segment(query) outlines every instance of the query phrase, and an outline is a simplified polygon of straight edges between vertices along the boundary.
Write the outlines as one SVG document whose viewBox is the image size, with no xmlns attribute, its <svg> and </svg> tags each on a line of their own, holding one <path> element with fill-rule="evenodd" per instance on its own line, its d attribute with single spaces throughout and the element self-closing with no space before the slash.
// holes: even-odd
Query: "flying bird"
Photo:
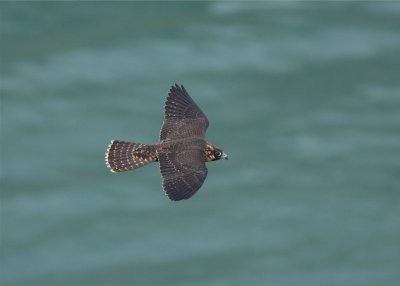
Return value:
<svg viewBox="0 0 400 286">
<path fill-rule="evenodd" d="M 105 157 L 106 164 L 111 170 L 111 172 L 123 172 L 139 168 L 153 162 L 159 162 L 162 180 L 163 189 L 170 200 L 177 201 L 190 198 L 199 190 L 206 178 L 207 174 L 206 162 L 229 158 L 223 150 L 205 140 L 205 134 L 210 122 L 205 115 L 190 96 L 183 86 L 174 85 L 171 89 L 166 99 L 164 111 L 164 121 L 162 125 L 159 138 L 159 142 L 155 144 L 142 144 L 117 140 L 112 140 L 107 150 Z"/>
</svg>

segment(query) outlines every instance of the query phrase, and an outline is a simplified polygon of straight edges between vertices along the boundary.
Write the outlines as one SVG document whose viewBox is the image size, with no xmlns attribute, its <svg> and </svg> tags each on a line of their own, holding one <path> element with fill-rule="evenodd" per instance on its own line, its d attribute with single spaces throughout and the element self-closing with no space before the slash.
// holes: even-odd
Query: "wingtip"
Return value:
<svg viewBox="0 0 400 286">
<path fill-rule="evenodd" d="M 168 101 L 168 97 L 170 97 L 177 93 L 187 93 L 183 85 L 180 85 L 175 82 L 175 84 L 171 86 L 171 87 L 169 91 L 167 99 L 166 97 L 166 102 Z"/>
<path fill-rule="evenodd" d="M 176 90 L 178 85 L 177 84 L 176 82 L 175 84 L 170 87 L 168 95 L 171 96 L 174 91 Z"/>
<path fill-rule="evenodd" d="M 179 84 L 175 82 L 175 84 L 171 86 L 170 91 L 172 92 L 174 90 L 185 90 L 184 86 L 181 84 L 179 86 Z"/>
</svg>

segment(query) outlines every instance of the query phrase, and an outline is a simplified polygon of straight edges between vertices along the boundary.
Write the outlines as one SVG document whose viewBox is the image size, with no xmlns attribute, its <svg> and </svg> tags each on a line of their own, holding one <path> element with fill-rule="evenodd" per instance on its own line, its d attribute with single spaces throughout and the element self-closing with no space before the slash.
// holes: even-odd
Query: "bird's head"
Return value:
<svg viewBox="0 0 400 286">
<path fill-rule="evenodd" d="M 224 152 L 223 150 L 216 146 L 209 143 L 206 144 L 205 155 L 205 160 L 208 161 L 214 161 L 222 159 L 228 159 L 228 157 Z"/>
</svg>

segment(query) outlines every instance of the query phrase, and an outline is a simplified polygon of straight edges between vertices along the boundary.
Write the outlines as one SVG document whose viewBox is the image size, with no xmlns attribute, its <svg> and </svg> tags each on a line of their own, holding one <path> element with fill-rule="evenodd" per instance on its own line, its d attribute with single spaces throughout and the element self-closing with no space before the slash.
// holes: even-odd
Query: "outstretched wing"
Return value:
<svg viewBox="0 0 400 286">
<path fill-rule="evenodd" d="M 208 119 L 189 95 L 182 84 L 179 88 L 179 86 L 176 84 L 171 88 L 165 104 L 165 111 L 164 122 L 161 129 L 160 136 L 160 140 L 179 139 L 190 137 L 199 137 L 204 138 L 206 130 L 209 125 Z"/>
<path fill-rule="evenodd" d="M 190 198 L 202 185 L 207 175 L 207 170 L 204 158 L 204 140 L 190 140 L 190 142 L 185 143 L 179 142 L 176 146 L 172 146 L 163 150 L 158 153 L 159 157 L 160 167 L 163 183 L 163 188 L 170 200 L 177 201 Z"/>
</svg>

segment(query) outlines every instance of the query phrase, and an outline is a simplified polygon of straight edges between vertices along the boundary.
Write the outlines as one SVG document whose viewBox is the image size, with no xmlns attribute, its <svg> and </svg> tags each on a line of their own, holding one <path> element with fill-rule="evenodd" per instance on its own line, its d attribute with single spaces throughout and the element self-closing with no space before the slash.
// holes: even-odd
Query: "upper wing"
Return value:
<svg viewBox="0 0 400 286">
<path fill-rule="evenodd" d="M 204 140 L 198 140 L 187 143 L 177 143 L 178 145 L 162 151 L 158 153 L 159 157 L 160 167 L 163 183 L 163 188 L 168 197 L 173 201 L 177 201 L 190 198 L 202 185 L 207 175 L 207 170 L 204 158 Z"/>
<path fill-rule="evenodd" d="M 164 122 L 161 129 L 160 140 L 173 139 L 179 139 L 187 137 L 200 137 L 204 138 L 206 130 L 209 125 L 208 119 L 189 95 L 183 86 L 180 87 L 176 84 L 171 88 L 165 104 L 165 113 Z"/>
</svg>

